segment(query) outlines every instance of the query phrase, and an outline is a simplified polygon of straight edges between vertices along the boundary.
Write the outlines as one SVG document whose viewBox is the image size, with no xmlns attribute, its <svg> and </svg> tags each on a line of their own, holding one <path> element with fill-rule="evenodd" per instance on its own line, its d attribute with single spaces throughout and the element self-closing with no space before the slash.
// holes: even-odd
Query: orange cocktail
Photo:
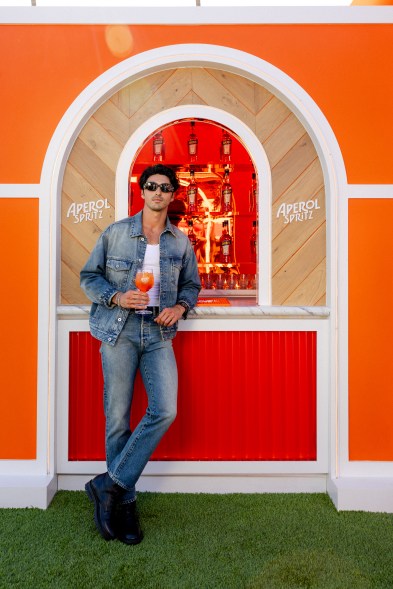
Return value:
<svg viewBox="0 0 393 589">
<path fill-rule="evenodd" d="M 135 280 L 135 284 L 138 289 L 143 292 L 147 292 L 153 287 L 154 283 L 154 276 L 152 268 L 138 268 L 136 273 Z M 135 311 L 135 313 L 140 314 L 149 314 L 152 312 L 148 309 L 139 310 Z"/>
<path fill-rule="evenodd" d="M 136 275 L 135 282 L 136 287 L 143 292 L 146 292 L 152 288 L 154 284 L 154 276 L 152 272 L 150 271 L 138 271 Z"/>
</svg>

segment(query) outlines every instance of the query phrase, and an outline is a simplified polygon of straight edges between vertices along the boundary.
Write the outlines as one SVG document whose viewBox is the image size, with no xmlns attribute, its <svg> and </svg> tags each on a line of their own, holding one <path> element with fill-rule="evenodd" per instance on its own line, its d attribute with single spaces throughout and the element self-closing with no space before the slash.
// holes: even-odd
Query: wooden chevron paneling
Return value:
<svg viewBox="0 0 393 589">
<path fill-rule="evenodd" d="M 241 76 L 216 68 L 186 68 L 164 70 L 137 80 L 123 87 L 102 104 L 87 122 L 74 144 L 64 174 L 62 202 L 62 252 L 61 303 L 66 304 L 81 304 L 87 302 L 79 287 L 79 273 L 100 232 L 114 220 L 115 174 L 119 157 L 131 134 L 150 117 L 165 109 L 185 104 L 204 104 L 224 110 L 244 122 L 257 136 L 265 150 L 271 167 L 272 180 L 272 288 L 274 305 L 324 305 L 326 300 L 326 222 L 324 180 L 321 166 L 312 140 L 299 120 L 282 101 L 263 86 Z M 299 202 L 308 202 L 310 218 L 306 220 L 294 217 L 290 223 L 280 212 Z M 80 215 L 76 217 L 70 214 L 78 208 Z"/>
</svg>

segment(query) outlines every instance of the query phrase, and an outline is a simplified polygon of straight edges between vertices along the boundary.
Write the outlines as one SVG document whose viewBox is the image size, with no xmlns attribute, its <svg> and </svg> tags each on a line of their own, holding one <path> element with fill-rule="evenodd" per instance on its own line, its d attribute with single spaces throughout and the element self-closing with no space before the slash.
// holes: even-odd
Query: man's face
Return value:
<svg viewBox="0 0 393 589">
<path fill-rule="evenodd" d="M 146 207 L 153 211 L 160 211 L 168 208 L 169 204 L 174 198 L 173 190 L 168 192 L 164 192 L 160 185 L 171 185 L 169 178 L 167 176 L 159 174 L 154 174 L 148 178 L 142 191 L 141 195 L 145 202 Z"/>
</svg>

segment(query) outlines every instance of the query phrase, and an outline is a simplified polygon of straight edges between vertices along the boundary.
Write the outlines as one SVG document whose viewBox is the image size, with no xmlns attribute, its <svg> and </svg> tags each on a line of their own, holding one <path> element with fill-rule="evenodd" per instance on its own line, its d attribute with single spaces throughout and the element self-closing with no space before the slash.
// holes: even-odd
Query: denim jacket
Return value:
<svg viewBox="0 0 393 589">
<path fill-rule="evenodd" d="M 100 236 L 87 262 L 81 271 L 81 287 L 92 302 L 90 314 L 90 329 L 93 337 L 114 346 L 131 310 L 122 308 L 112 304 L 112 296 L 119 291 L 124 292 L 136 288 L 134 282 L 137 264 L 144 260 L 147 243 L 147 239 L 142 230 L 142 212 L 111 224 Z M 159 303 L 160 311 L 165 308 L 174 306 L 177 302 L 185 302 L 190 310 L 195 306 L 201 286 L 199 278 L 196 258 L 188 237 L 170 223 L 167 217 L 166 226 L 160 237 L 160 290 Z M 177 323 L 170 327 L 160 326 L 163 340 L 172 339 L 177 332 Z M 183 314 L 185 319 L 188 311 Z"/>
</svg>

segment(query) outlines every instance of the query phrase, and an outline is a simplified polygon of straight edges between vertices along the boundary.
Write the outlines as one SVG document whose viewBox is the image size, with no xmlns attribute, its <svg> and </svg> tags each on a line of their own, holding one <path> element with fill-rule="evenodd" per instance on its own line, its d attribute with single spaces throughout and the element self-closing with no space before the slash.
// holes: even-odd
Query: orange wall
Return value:
<svg viewBox="0 0 393 589">
<path fill-rule="evenodd" d="M 393 172 L 391 143 L 393 83 L 391 68 L 393 48 L 393 25 L 262 25 L 146 26 L 129 26 L 132 47 L 126 56 L 166 44 L 195 42 L 231 46 L 257 55 L 283 70 L 307 91 L 323 111 L 336 135 L 342 150 L 350 183 L 393 183 Z M 12 137 L 12 141 L 0 143 L 0 183 L 33 183 L 39 181 L 43 159 L 51 137 L 64 112 L 83 89 L 100 74 L 121 60 L 112 55 L 105 40 L 106 27 L 89 25 L 2 25 L 0 40 L 0 52 L 8 57 L 1 62 L 2 92 L 0 98 L 0 123 L 4 137 Z"/>
<path fill-rule="evenodd" d="M 393 25 L 293 25 L 191 26 L 130 26 L 131 49 L 124 57 L 163 45 L 177 43 L 212 43 L 234 47 L 258 56 L 283 70 L 306 90 L 325 114 L 339 142 L 350 183 L 393 184 L 393 168 L 391 143 L 393 110 L 393 77 L 391 73 L 393 46 Z M 68 107 L 90 82 L 121 60 L 111 53 L 106 42 L 107 27 L 88 25 L 2 25 L 0 35 L 1 64 L 0 123 L 4 140 L 0 143 L 0 183 L 39 183 L 44 157 L 54 131 Z M 392 382 L 389 332 L 393 326 L 388 314 L 364 312 L 374 304 L 393 299 L 389 254 L 393 253 L 388 237 L 391 201 L 364 201 L 350 201 L 350 298 L 350 451 L 352 459 L 393 459 L 393 437 L 389 418 L 392 414 L 391 388 Z M 18 287 L 18 305 L 10 303 L 10 289 L 0 294 L 2 308 L 11 310 L 3 319 L 6 337 L 1 340 L 0 403 L 0 458 L 34 458 L 36 450 L 36 420 L 38 204 L 34 199 L 0 199 L 0 243 L 5 251 L 12 252 L 12 266 L 7 271 L 7 283 Z M 28 302 L 20 312 L 20 278 L 29 285 Z M 372 261 L 365 269 L 364 259 Z"/>
<path fill-rule="evenodd" d="M 391 227 L 393 216 L 393 199 L 370 199 L 349 200 L 349 376 L 350 444 L 349 451 L 351 460 L 393 460 L 393 429 L 392 425 L 393 407 L 393 315 L 391 308 L 393 297 L 393 244 Z"/>
<path fill-rule="evenodd" d="M 36 455 L 37 380 L 37 312 L 38 298 L 37 294 L 38 282 L 38 199 L 0 198 L 0 250 L 2 254 L 2 287 L 0 291 L 0 307 L 2 311 L 2 335 L 0 339 L 0 356 L 1 362 L 0 381 L 0 458 L 15 459 L 34 459 Z"/>
</svg>

